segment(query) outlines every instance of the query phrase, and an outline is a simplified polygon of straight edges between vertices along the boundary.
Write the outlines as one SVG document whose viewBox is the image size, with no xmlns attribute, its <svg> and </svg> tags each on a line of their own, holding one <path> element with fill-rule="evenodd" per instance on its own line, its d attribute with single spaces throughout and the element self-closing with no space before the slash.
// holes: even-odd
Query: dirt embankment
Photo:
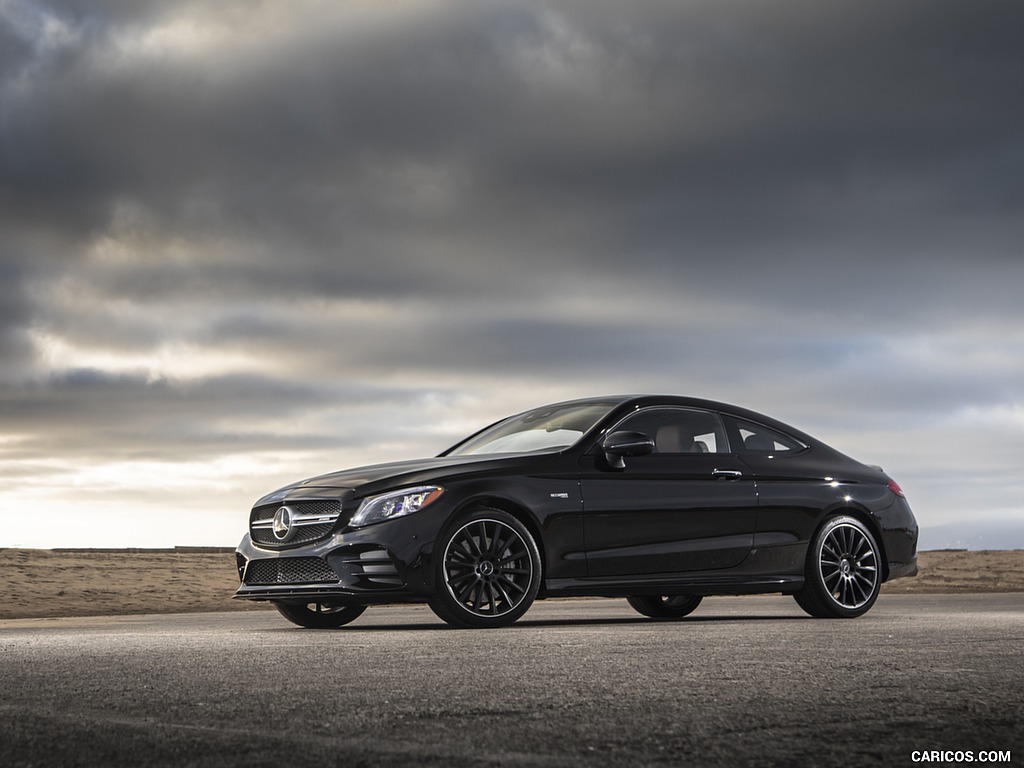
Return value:
<svg viewBox="0 0 1024 768">
<path fill-rule="evenodd" d="M 231 600 L 238 583 L 234 555 L 229 551 L 163 550 L 34 550 L 0 549 L 0 584 L 4 585 L 6 595 L 0 606 L 0 618 L 21 618 L 155 613 L 179 613 L 267 608 L 267 604 Z"/>
<path fill-rule="evenodd" d="M 238 584 L 232 551 L 181 549 L 171 550 L 34 550 L 0 549 L 0 581 L 5 593 L 0 605 L 0 619 L 154 613 L 176 613 L 266 609 L 268 604 L 230 599 Z M 888 593 L 1024 592 L 1024 550 L 1003 551 L 938 551 L 919 554 L 920 575 L 912 579 L 899 579 L 882 586 Z"/>
<path fill-rule="evenodd" d="M 915 578 L 896 579 L 882 586 L 883 592 L 896 593 L 959 593 L 982 592 L 1024 592 L 1024 550 L 997 550 L 987 551 L 940 550 L 920 553 L 918 557 L 919 573 Z"/>
</svg>

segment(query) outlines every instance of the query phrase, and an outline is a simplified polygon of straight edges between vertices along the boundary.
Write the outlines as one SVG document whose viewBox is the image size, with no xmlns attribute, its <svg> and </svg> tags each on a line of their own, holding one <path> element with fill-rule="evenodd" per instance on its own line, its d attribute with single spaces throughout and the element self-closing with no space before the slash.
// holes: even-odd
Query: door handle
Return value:
<svg viewBox="0 0 1024 768">
<path fill-rule="evenodd" d="M 729 469 L 713 469 L 712 475 L 717 478 L 727 480 L 735 480 L 740 478 L 743 474 L 742 471 Z"/>
</svg>

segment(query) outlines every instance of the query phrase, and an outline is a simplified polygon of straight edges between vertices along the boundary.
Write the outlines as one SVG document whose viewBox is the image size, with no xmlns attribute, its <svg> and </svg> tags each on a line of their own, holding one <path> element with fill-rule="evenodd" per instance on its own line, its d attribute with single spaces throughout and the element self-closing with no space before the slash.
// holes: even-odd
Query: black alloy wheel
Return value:
<svg viewBox="0 0 1024 768">
<path fill-rule="evenodd" d="M 361 615 L 366 609 L 366 605 L 332 605 L 315 602 L 311 603 L 294 603 L 275 601 L 274 605 L 283 616 L 294 624 L 308 628 L 326 629 L 340 627 L 353 621 Z"/>
<path fill-rule="evenodd" d="M 805 569 L 805 586 L 793 595 L 798 603 L 809 615 L 820 618 L 853 618 L 864 614 L 872 607 L 878 595 L 882 578 L 880 551 L 873 535 L 861 521 L 851 516 L 837 516 L 826 520 L 812 541 L 808 551 Z"/>
<path fill-rule="evenodd" d="M 457 519 L 438 540 L 438 558 L 435 573 L 435 594 L 429 601 L 430 608 L 444 621 L 454 626 L 487 628 L 507 626 L 520 618 L 532 604 L 540 586 L 540 555 L 533 537 L 523 523 L 508 513 L 491 508 L 479 508 Z"/>
<path fill-rule="evenodd" d="M 651 618 L 667 620 L 681 619 L 694 611 L 702 601 L 702 596 L 698 595 L 635 595 L 627 598 L 628 603 L 638 612 Z"/>
</svg>

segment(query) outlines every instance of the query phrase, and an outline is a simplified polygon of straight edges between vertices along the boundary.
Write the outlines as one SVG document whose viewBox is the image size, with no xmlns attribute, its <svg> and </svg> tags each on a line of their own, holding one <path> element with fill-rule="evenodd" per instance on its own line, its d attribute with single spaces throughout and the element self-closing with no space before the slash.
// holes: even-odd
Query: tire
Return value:
<svg viewBox="0 0 1024 768">
<path fill-rule="evenodd" d="M 844 515 L 828 518 L 811 541 L 805 563 L 805 584 L 793 597 L 806 613 L 817 618 L 853 618 L 863 615 L 872 607 L 878 595 L 881 582 L 881 562 L 879 546 L 870 530 L 856 518 Z"/>
<path fill-rule="evenodd" d="M 428 602 L 435 614 L 451 626 L 474 628 L 494 628 L 510 625 L 520 618 L 532 605 L 540 586 L 541 566 L 539 551 L 533 536 L 519 520 L 506 512 L 489 508 L 478 508 L 454 520 L 437 541 L 434 571 L 435 594 Z"/>
<path fill-rule="evenodd" d="M 299 626 L 308 628 L 325 629 L 335 628 L 348 624 L 360 616 L 366 609 L 366 605 L 333 605 L 318 603 L 302 603 L 274 602 L 275 607 L 286 619 Z"/>
<path fill-rule="evenodd" d="M 698 595 L 635 595 L 627 598 L 629 605 L 641 614 L 655 619 L 666 620 L 680 619 L 690 614 L 698 607 L 702 600 L 702 596 Z"/>
</svg>

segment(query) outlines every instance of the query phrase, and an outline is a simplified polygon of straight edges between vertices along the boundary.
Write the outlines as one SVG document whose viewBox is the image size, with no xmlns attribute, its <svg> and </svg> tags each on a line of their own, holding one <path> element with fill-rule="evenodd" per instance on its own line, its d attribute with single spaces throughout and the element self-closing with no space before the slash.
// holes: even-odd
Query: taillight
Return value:
<svg viewBox="0 0 1024 768">
<path fill-rule="evenodd" d="M 905 498 L 905 494 L 900 487 L 895 481 L 890 479 L 887 484 L 887 487 L 897 496 L 901 498 Z"/>
</svg>

